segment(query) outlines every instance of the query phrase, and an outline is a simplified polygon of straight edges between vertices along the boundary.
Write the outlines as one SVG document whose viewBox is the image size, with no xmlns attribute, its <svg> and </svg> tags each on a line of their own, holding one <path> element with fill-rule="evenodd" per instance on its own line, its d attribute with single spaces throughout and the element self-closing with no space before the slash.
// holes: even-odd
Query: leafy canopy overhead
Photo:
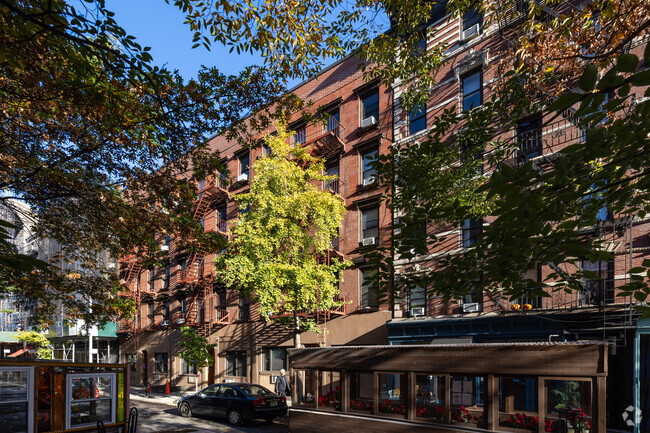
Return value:
<svg viewBox="0 0 650 433">
<path fill-rule="evenodd" d="M 217 274 L 226 285 L 237 287 L 242 295 L 259 304 L 260 314 L 264 317 L 284 312 L 313 311 L 331 308 L 337 304 L 339 272 L 349 264 L 335 259 L 330 265 L 321 260 L 331 247 L 331 240 L 336 237 L 346 210 L 340 197 L 321 188 L 324 182 L 333 180 L 332 176 L 323 175 L 324 163 L 310 154 L 308 149 L 287 144 L 290 136 L 283 126 L 279 126 L 277 135 L 267 135 L 265 141 L 272 153 L 259 159 L 253 165 L 254 175 L 249 192 L 234 197 L 242 212 L 239 221 L 230 233 L 232 237 L 225 251 L 218 255 L 215 261 Z"/>
<path fill-rule="evenodd" d="M 192 217 L 197 182 L 220 169 L 220 156 L 206 145 L 207 136 L 224 132 L 246 113 L 255 112 L 266 102 L 276 100 L 281 91 L 260 69 L 248 68 L 236 76 L 226 77 L 214 68 L 203 69 L 195 80 L 185 81 L 177 73 L 152 66 L 148 48 L 142 47 L 118 25 L 102 0 L 87 2 L 68 2 L 60 0 L 0 0 L 0 166 L 0 205 L 12 208 L 12 199 L 22 200 L 31 206 L 28 217 L 35 222 L 34 235 L 42 239 L 49 238 L 58 242 L 69 265 L 86 270 L 78 280 L 65 280 L 59 268 L 0 267 L 0 286 L 5 294 L 10 290 L 24 300 L 39 299 L 36 320 L 47 323 L 60 302 L 70 319 L 81 318 L 90 323 L 101 322 L 130 310 L 130 304 L 117 297 L 121 284 L 97 256 L 106 250 L 115 258 L 137 251 L 147 265 L 165 265 L 166 253 L 160 251 L 161 237 L 167 234 L 176 239 L 193 239 L 184 246 L 191 249 L 197 243 L 207 243 L 211 249 L 218 248 Z M 1 259 L 15 257 L 20 252 L 5 244 Z"/>
</svg>

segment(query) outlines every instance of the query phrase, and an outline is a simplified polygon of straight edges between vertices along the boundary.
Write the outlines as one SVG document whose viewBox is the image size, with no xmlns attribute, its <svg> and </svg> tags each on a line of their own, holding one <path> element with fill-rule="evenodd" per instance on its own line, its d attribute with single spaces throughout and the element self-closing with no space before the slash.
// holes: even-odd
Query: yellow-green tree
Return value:
<svg viewBox="0 0 650 433">
<path fill-rule="evenodd" d="M 45 335 L 32 331 L 19 331 L 17 336 L 14 336 L 15 339 L 25 344 L 33 349 L 37 349 L 35 357 L 41 359 L 50 359 L 52 356 L 52 349 L 48 346 L 52 345 Z"/>
<path fill-rule="evenodd" d="M 311 311 L 335 307 L 340 272 L 349 263 L 338 261 L 329 264 L 319 260 L 331 247 L 331 240 L 337 233 L 346 210 L 341 198 L 318 187 L 325 181 L 332 180 L 332 176 L 323 175 L 324 163 L 309 154 L 308 149 L 287 144 L 289 136 L 284 127 L 280 127 L 277 135 L 268 135 L 265 139 L 272 153 L 258 160 L 253 167 L 255 173 L 249 192 L 235 197 L 242 212 L 239 222 L 232 231 L 233 238 L 224 252 L 219 254 L 215 262 L 218 275 L 225 283 L 238 289 L 240 293 L 259 305 L 262 318 L 281 312 L 293 312 L 294 340 L 296 347 L 300 346 L 300 333 L 308 323 L 300 319 L 297 313 L 301 310 Z"/>
</svg>

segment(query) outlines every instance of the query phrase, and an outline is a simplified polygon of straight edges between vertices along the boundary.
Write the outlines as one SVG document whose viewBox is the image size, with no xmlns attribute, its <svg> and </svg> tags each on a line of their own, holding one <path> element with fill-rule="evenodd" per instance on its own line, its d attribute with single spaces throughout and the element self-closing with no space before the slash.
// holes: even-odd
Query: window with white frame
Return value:
<svg viewBox="0 0 650 433">
<path fill-rule="evenodd" d="M 239 169 L 238 173 L 239 175 L 238 180 L 248 180 L 249 176 L 249 153 L 246 153 L 239 156 L 238 157 Z"/>
<path fill-rule="evenodd" d="M 66 429 L 88 426 L 95 426 L 100 419 L 105 424 L 115 423 L 116 414 L 116 373 L 81 373 L 67 375 L 67 406 L 69 410 L 66 414 Z"/>
<path fill-rule="evenodd" d="M 189 363 L 183 359 L 181 357 L 181 370 L 183 375 L 196 375 L 198 370 L 197 367 L 196 362 Z"/>
<path fill-rule="evenodd" d="M 20 433 L 31 433 L 34 428 L 33 424 L 34 402 L 32 389 L 34 389 L 33 380 L 33 367 L 0 367 L 0 420 L 1 424 L 0 431 Z"/>
<path fill-rule="evenodd" d="M 409 112 L 409 134 L 411 135 L 423 130 L 426 128 L 426 106 L 423 104 L 418 104 L 412 108 Z"/>
<path fill-rule="evenodd" d="M 361 102 L 360 106 L 360 110 L 361 126 L 363 127 L 372 125 L 378 122 L 379 118 L 379 92 L 377 88 L 364 93 L 360 96 Z"/>
<path fill-rule="evenodd" d="M 363 309 L 374 309 L 378 308 L 379 304 L 378 288 L 376 279 L 377 277 L 377 272 L 373 269 L 359 269 L 360 291 L 360 295 L 361 301 L 359 306 Z"/>
<path fill-rule="evenodd" d="M 377 171 L 374 165 L 378 158 L 378 149 L 372 149 L 361 153 L 361 185 L 365 186 L 372 184 L 376 181 L 377 175 Z"/>
<path fill-rule="evenodd" d="M 365 246 L 378 244 L 379 228 L 379 207 L 373 207 L 371 208 L 361 209 L 361 244 Z"/>
</svg>

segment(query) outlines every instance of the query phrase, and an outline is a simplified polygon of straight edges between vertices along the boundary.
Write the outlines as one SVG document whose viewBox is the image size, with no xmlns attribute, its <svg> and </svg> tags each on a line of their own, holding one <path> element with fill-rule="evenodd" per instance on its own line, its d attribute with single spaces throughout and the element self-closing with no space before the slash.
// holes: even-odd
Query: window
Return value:
<svg viewBox="0 0 650 433">
<path fill-rule="evenodd" d="M 227 208 L 225 204 L 218 208 L 217 207 L 216 223 L 216 227 L 219 232 L 226 233 L 227 231 Z"/>
<path fill-rule="evenodd" d="M 298 370 L 293 372 L 296 382 L 295 393 L 298 399 L 293 404 L 298 406 L 315 407 L 316 383 L 316 370 Z"/>
<path fill-rule="evenodd" d="M 451 418 L 452 423 L 457 422 L 467 422 L 477 424 L 480 419 L 484 419 L 485 383 L 485 378 L 478 376 L 451 376 L 450 379 L 451 402 L 450 406 Z"/>
<path fill-rule="evenodd" d="M 136 371 L 137 361 L 137 354 L 126 354 L 125 357 L 125 362 L 129 364 L 130 364 L 130 369 L 131 373 Z"/>
<path fill-rule="evenodd" d="M 324 190 L 330 190 L 338 195 L 339 191 L 339 165 L 338 161 L 335 163 L 331 164 L 326 167 L 324 174 L 328 176 L 335 176 L 335 178 L 330 180 L 324 181 Z"/>
<path fill-rule="evenodd" d="M 581 265 L 581 270 L 585 273 L 581 281 L 583 288 L 580 292 L 580 296 L 579 301 L 581 305 L 597 305 L 599 306 L 614 302 L 614 267 L 613 261 L 608 262 L 600 260 L 595 262 L 591 262 L 587 260 L 582 260 Z"/>
<path fill-rule="evenodd" d="M 33 431 L 34 411 L 34 395 L 33 390 L 34 388 L 33 367 L 0 367 L 0 411 L 3 423 L 2 427 L 2 431 L 21 432 L 29 432 Z"/>
<path fill-rule="evenodd" d="M 182 315 L 184 316 L 186 312 L 186 308 L 187 304 L 186 303 L 186 299 L 181 299 L 179 302 L 179 310 L 181 314 Z"/>
<path fill-rule="evenodd" d="M 481 11 L 477 8 L 473 8 L 466 11 L 463 16 L 463 29 L 464 35 L 463 39 L 465 39 L 469 36 L 468 31 L 472 31 L 478 24 L 478 29 L 476 33 L 480 32 L 482 26 L 483 20 L 483 15 Z"/>
<path fill-rule="evenodd" d="M 374 375 L 370 372 L 350 372 L 350 407 L 351 411 L 362 412 L 368 414 L 374 414 Z"/>
<path fill-rule="evenodd" d="M 271 148 L 267 144 L 263 144 L 263 153 L 262 151 L 263 156 L 267 157 L 271 156 L 272 152 Z"/>
<path fill-rule="evenodd" d="M 247 298 L 243 297 L 239 299 L 239 320 L 243 321 L 247 321 L 250 320 L 250 302 Z"/>
<path fill-rule="evenodd" d="M 325 132 L 334 132 L 335 135 L 339 136 L 340 116 L 340 112 L 338 108 L 325 114 L 327 119 L 327 123 L 325 125 Z"/>
<path fill-rule="evenodd" d="M 426 105 L 420 104 L 413 107 L 409 113 L 409 134 L 414 134 L 426 128 Z"/>
<path fill-rule="evenodd" d="M 168 372 L 168 353 L 155 353 L 154 356 L 155 363 L 154 366 L 154 372 L 157 373 L 167 374 Z"/>
<path fill-rule="evenodd" d="M 483 222 L 482 218 L 478 217 L 478 218 L 473 217 L 464 220 L 462 230 L 462 247 L 467 248 L 474 244 L 478 243 L 480 240 L 483 228 Z"/>
<path fill-rule="evenodd" d="M 250 154 L 247 153 L 243 154 L 238 157 L 239 168 L 238 175 L 239 173 L 238 181 L 241 180 L 248 180 L 249 176 L 249 155 Z"/>
<path fill-rule="evenodd" d="M 504 413 L 500 418 L 499 426 L 537 431 L 537 380 L 533 378 L 505 377 L 499 377 L 499 412 Z"/>
<path fill-rule="evenodd" d="M 479 69 L 466 74 L 461 77 L 462 95 L 463 95 L 462 106 L 464 111 L 468 111 L 478 106 L 482 105 L 482 70 Z"/>
<path fill-rule="evenodd" d="M 378 88 L 374 90 L 361 95 L 361 127 L 368 126 L 376 123 L 379 118 L 379 95 Z M 374 117 L 374 121 L 368 120 Z"/>
<path fill-rule="evenodd" d="M 541 115 L 537 115 L 537 116 L 519 121 L 517 125 L 516 135 L 517 143 L 519 148 L 518 157 L 522 159 L 528 159 L 542 155 L 542 119 Z"/>
<path fill-rule="evenodd" d="M 373 149 L 361 153 L 361 184 L 364 186 L 369 185 L 376 182 L 377 175 L 377 171 L 374 165 L 378 158 L 378 149 Z"/>
<path fill-rule="evenodd" d="M 288 369 L 288 354 L 286 348 L 268 348 L 264 350 L 264 371 L 278 371 L 282 369 Z"/>
<path fill-rule="evenodd" d="M 165 302 L 163 303 L 162 320 L 164 320 L 169 321 L 170 311 L 170 306 L 169 302 Z"/>
<path fill-rule="evenodd" d="M 148 289 L 149 291 L 153 291 L 154 290 L 155 276 L 155 271 L 154 269 L 150 269 L 149 271 L 148 269 Z"/>
<path fill-rule="evenodd" d="M 163 289 L 165 289 L 169 288 L 170 276 L 170 267 L 169 265 L 165 267 L 163 279 Z"/>
<path fill-rule="evenodd" d="M 155 304 L 152 303 L 148 304 L 148 312 L 147 316 L 148 320 L 148 325 L 150 326 L 154 324 L 155 315 L 154 311 L 154 305 Z"/>
<path fill-rule="evenodd" d="M 306 141 L 306 127 L 303 123 L 303 125 L 295 126 L 291 128 L 294 135 L 292 136 L 291 143 L 293 145 L 304 145 Z"/>
<path fill-rule="evenodd" d="M 201 301 L 200 305 L 195 305 L 196 310 L 197 308 L 197 313 L 195 321 L 197 323 L 202 323 L 206 320 L 204 320 L 205 314 L 205 301 Z"/>
<path fill-rule="evenodd" d="M 372 207 L 374 208 L 362 209 L 361 212 L 361 242 L 363 246 L 378 244 L 379 228 L 379 207 Z"/>
<path fill-rule="evenodd" d="M 416 377 L 416 417 L 430 419 L 444 422 L 446 413 L 445 406 L 445 376 L 432 375 L 422 375 L 418 374 Z"/>
<path fill-rule="evenodd" d="M 246 377 L 246 352 L 242 351 L 237 351 L 235 352 L 226 352 L 226 375 L 231 376 Z"/>
<path fill-rule="evenodd" d="M 99 419 L 106 424 L 114 423 L 116 418 L 116 404 L 115 373 L 109 373 L 95 374 L 87 373 L 81 374 L 68 374 L 67 381 L 66 405 L 70 410 L 66 412 L 66 428 L 71 429 L 86 426 L 96 426 Z"/>
<path fill-rule="evenodd" d="M 181 370 L 183 375 L 196 375 L 198 371 L 196 364 L 196 362 L 189 363 L 183 359 L 181 357 Z"/>
<path fill-rule="evenodd" d="M 407 392 L 408 388 L 406 374 L 388 373 L 379 373 L 379 403 L 378 410 L 381 414 L 403 418 L 406 416 L 406 405 L 408 394 Z"/>
<path fill-rule="evenodd" d="M 342 386 L 340 372 L 336 371 L 319 371 L 318 395 L 319 395 L 319 410 L 341 411 L 341 392 Z"/>
<path fill-rule="evenodd" d="M 528 304 L 533 308 L 542 308 L 542 296 L 537 296 L 523 295 L 514 302 L 522 306 Z M 532 280 L 538 282 L 542 282 L 542 268 L 538 266 L 538 268 L 528 271 L 523 275 L 524 279 Z M 535 289 L 539 287 L 532 286 L 528 289 Z"/>
<path fill-rule="evenodd" d="M 186 270 L 187 264 L 186 259 L 181 259 L 178 266 L 180 275 L 180 281 L 185 280 L 186 276 Z"/>
<path fill-rule="evenodd" d="M 379 305 L 378 296 L 378 290 L 376 278 L 377 278 L 377 272 L 369 269 L 361 270 L 359 271 L 360 279 L 360 295 L 361 301 L 359 306 L 363 309 L 377 309 Z"/>
<path fill-rule="evenodd" d="M 477 175 L 482 175 L 484 172 L 484 164 L 483 166 L 484 158 L 484 151 L 483 147 L 470 145 L 471 146 L 463 145 L 461 147 L 461 162 L 470 169 L 474 168 Z"/>
<path fill-rule="evenodd" d="M 424 288 L 417 285 L 416 287 L 408 289 L 408 312 L 409 316 L 420 315 L 426 315 L 426 292 Z"/>
</svg>

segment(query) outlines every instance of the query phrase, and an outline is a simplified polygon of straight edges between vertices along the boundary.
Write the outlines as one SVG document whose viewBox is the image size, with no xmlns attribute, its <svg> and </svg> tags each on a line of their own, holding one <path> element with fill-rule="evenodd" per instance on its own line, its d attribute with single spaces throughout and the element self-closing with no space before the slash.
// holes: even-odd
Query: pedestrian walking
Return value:
<svg viewBox="0 0 650 433">
<path fill-rule="evenodd" d="M 275 393 L 281 396 L 287 396 L 290 392 L 290 384 L 288 378 L 286 377 L 286 373 L 285 369 L 280 369 L 280 375 L 277 379 L 275 385 Z"/>
</svg>

